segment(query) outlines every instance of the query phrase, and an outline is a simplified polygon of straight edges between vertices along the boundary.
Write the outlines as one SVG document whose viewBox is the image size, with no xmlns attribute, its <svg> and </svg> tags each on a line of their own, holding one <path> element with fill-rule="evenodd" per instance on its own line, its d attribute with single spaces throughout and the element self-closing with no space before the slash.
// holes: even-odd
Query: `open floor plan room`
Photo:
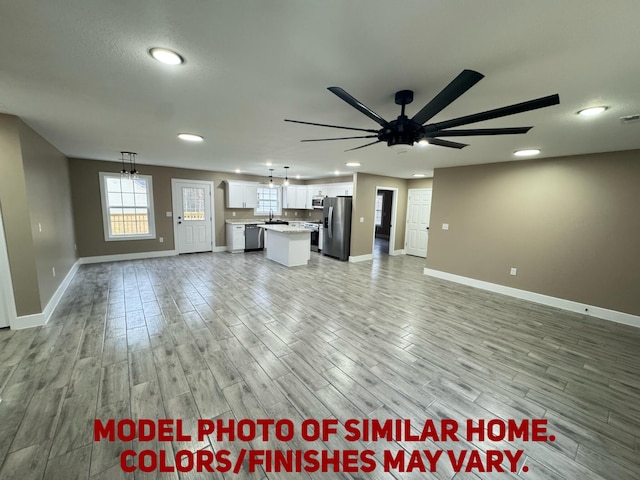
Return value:
<svg viewBox="0 0 640 480">
<path fill-rule="evenodd" d="M 422 258 L 379 256 L 372 262 L 346 263 L 313 254 L 308 267 L 291 269 L 264 260 L 263 254 L 207 253 L 81 266 L 49 323 L 39 328 L 0 331 L 0 477 L 4 479 L 226 478 L 231 479 L 327 478 L 550 479 L 635 479 L 640 477 L 640 330 L 523 301 L 424 276 Z M 278 449 L 370 452 L 370 471 L 332 474 L 269 472 L 254 458 L 253 474 L 246 459 L 238 472 L 214 472 L 124 473 L 120 462 L 123 450 L 165 452 L 171 465 L 178 451 L 217 453 L 228 450 L 230 459 L 239 458 L 242 449 L 274 450 Z M 197 420 L 288 419 L 299 429 L 304 419 L 338 419 L 337 434 L 307 442 L 297 435 L 286 445 L 258 438 L 250 442 L 218 440 L 214 434 L 170 441 L 94 441 L 94 419 L 181 419 L 185 432 L 194 432 Z M 345 441 L 345 424 L 349 419 L 410 420 L 413 435 L 419 435 L 425 422 L 449 419 L 461 425 L 458 442 L 431 436 L 421 443 L 409 440 Z M 462 433 L 468 419 L 475 425 L 495 419 L 520 421 L 546 418 L 547 442 L 530 439 L 467 441 Z M 428 458 L 414 459 L 415 451 L 444 450 L 431 472 Z M 468 457 L 456 473 L 456 461 L 465 450 L 476 455 Z M 138 457 L 128 456 L 124 466 L 136 467 Z M 521 454 L 512 463 L 506 454 Z"/>
</svg>

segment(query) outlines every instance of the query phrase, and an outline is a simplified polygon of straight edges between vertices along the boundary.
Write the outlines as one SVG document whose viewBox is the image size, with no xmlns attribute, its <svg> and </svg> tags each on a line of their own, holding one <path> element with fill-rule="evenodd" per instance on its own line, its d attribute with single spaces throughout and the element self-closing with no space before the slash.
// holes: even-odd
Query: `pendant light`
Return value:
<svg viewBox="0 0 640 480">
<path fill-rule="evenodd" d="M 289 167 L 287 166 L 284 167 L 285 171 L 285 179 L 283 185 L 285 186 L 289 186 L 288 173 L 288 171 Z"/>
<path fill-rule="evenodd" d="M 138 179 L 138 172 L 136 168 L 136 161 L 135 161 L 137 153 L 125 151 L 121 151 L 121 162 L 122 168 L 120 173 L 122 177 L 129 179 Z M 126 162 L 130 163 L 129 164 L 129 170 L 127 170 Z"/>
<path fill-rule="evenodd" d="M 274 169 L 272 168 L 270 168 L 269 183 L 269 188 L 274 188 L 273 177 L 272 178 L 272 173 Z"/>
</svg>

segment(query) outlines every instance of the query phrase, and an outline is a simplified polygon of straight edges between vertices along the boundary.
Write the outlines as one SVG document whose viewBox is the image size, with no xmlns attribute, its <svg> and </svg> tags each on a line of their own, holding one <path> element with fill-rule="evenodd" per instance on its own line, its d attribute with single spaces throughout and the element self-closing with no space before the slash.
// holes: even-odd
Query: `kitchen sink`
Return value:
<svg viewBox="0 0 640 480">
<path fill-rule="evenodd" d="M 270 220 L 263 223 L 268 224 L 275 224 L 288 225 L 289 223 L 288 221 L 280 220 Z"/>
</svg>

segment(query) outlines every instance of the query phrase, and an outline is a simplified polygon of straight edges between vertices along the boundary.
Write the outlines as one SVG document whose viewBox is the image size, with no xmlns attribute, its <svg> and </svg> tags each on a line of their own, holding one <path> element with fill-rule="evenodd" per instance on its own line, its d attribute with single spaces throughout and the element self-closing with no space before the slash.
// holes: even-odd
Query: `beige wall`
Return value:
<svg viewBox="0 0 640 480">
<path fill-rule="evenodd" d="M 427 268 L 433 269 L 520 289 L 637 315 L 640 311 L 640 255 L 637 250 L 640 243 L 640 150 L 549 159 L 439 169 L 435 171 Z M 509 275 L 510 267 L 518 268 L 517 276 Z M 441 230 L 442 223 L 449 223 L 449 231 Z"/>
<path fill-rule="evenodd" d="M 41 313 L 75 262 L 74 243 L 67 160 L 61 153 L 16 117 L 0 114 L 0 205 L 2 212 L 17 315 L 22 316 Z M 52 267 L 56 267 L 56 277 L 52 273 Z M 41 232 L 38 223 L 43 227 Z"/>
<path fill-rule="evenodd" d="M 20 121 L 20 135 L 27 193 L 29 201 L 30 220 L 41 305 L 45 307 L 57 289 L 76 261 L 75 244 L 68 163 L 68 159 L 60 152 L 26 125 Z M 55 267 L 55 276 L 52 274 Z"/>
<path fill-rule="evenodd" d="M 377 187 L 388 188 L 397 188 L 398 192 L 397 199 L 397 210 L 395 244 L 395 250 L 400 250 L 404 248 L 407 198 L 407 180 L 391 177 L 368 174 L 359 172 L 354 175 L 354 197 L 351 244 L 351 256 L 369 255 L 373 253 L 373 237 L 375 217 L 375 204 Z M 364 221 L 360 222 L 361 217 Z"/>
</svg>

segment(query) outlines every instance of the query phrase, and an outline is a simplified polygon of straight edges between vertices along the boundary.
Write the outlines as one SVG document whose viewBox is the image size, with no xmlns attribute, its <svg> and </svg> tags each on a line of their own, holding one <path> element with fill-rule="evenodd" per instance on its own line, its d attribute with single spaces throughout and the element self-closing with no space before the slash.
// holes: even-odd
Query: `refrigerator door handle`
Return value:
<svg viewBox="0 0 640 480">
<path fill-rule="evenodd" d="M 329 206 L 328 226 L 328 234 L 329 238 L 333 238 L 333 206 Z"/>
</svg>

